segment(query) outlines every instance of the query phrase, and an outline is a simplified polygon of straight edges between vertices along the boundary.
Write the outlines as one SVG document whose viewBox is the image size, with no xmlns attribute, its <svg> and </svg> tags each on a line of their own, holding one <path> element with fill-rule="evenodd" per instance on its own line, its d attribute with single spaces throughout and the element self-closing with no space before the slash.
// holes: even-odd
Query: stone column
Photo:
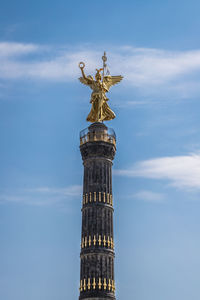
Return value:
<svg viewBox="0 0 200 300">
<path fill-rule="evenodd" d="M 94 123 L 86 130 L 81 132 L 80 143 L 80 149 L 83 161 L 84 169 L 83 191 L 82 214 L 81 254 L 80 255 L 81 262 L 80 271 L 80 295 L 79 299 L 92 300 L 115 300 L 114 262 L 114 246 L 113 223 L 113 208 L 112 185 L 112 163 L 116 150 L 116 140 L 114 131 L 110 132 L 108 128 L 102 123 Z"/>
</svg>

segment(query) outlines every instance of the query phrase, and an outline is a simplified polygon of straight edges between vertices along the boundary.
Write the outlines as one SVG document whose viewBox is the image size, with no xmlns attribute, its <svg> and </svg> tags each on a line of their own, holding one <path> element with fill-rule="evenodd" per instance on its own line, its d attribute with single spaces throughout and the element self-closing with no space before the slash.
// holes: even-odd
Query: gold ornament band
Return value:
<svg viewBox="0 0 200 300">
<path fill-rule="evenodd" d="M 101 278 L 102 277 L 97 278 L 93 277 L 94 278 L 85 278 L 82 280 L 80 280 L 80 286 L 79 288 L 80 292 L 94 290 L 98 289 L 99 290 L 107 290 L 110 292 L 115 292 L 115 281 L 111 279 Z"/>
<path fill-rule="evenodd" d="M 114 249 L 114 242 L 112 237 L 107 236 L 107 238 L 104 234 L 104 236 L 99 235 L 95 235 L 92 237 L 93 236 L 86 237 L 88 236 L 82 237 L 81 246 L 82 249 L 94 246 L 100 246 L 107 247 L 111 249 Z"/>
<path fill-rule="evenodd" d="M 113 206 L 113 199 L 112 194 L 107 193 L 107 194 L 104 192 L 98 192 L 100 193 L 94 192 L 89 192 L 89 195 L 88 193 L 84 194 L 83 195 L 83 201 L 82 199 L 83 206 L 89 203 L 98 202 L 102 202 L 107 204 Z M 98 198 L 97 196 L 98 194 Z"/>
</svg>

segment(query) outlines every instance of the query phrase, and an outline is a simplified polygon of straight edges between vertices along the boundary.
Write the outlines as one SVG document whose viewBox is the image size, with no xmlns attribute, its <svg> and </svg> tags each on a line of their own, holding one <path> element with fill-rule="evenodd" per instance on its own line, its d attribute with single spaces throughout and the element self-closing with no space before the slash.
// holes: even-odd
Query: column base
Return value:
<svg viewBox="0 0 200 300">
<path fill-rule="evenodd" d="M 83 296 L 79 296 L 79 300 L 116 300 L 116 297 L 113 295 L 101 295 L 103 296 L 98 295 L 94 295 L 88 296 L 90 295 L 85 295 L 85 297 Z"/>
<path fill-rule="evenodd" d="M 108 297 L 104 298 L 98 297 L 92 297 L 90 298 L 82 298 L 82 300 L 112 300 L 110 299 L 116 300 L 116 298 L 112 298 Z"/>
</svg>

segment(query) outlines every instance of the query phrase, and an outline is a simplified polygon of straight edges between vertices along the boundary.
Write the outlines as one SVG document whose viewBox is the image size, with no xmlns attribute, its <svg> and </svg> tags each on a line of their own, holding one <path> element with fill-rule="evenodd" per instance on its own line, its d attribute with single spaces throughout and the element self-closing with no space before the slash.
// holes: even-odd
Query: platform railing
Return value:
<svg viewBox="0 0 200 300">
<path fill-rule="evenodd" d="M 107 128 L 106 130 L 100 131 L 94 131 L 90 132 L 87 128 L 80 132 L 80 145 L 82 145 L 88 142 L 102 141 L 110 143 L 116 145 L 116 138 L 114 130 L 111 128 Z"/>
</svg>

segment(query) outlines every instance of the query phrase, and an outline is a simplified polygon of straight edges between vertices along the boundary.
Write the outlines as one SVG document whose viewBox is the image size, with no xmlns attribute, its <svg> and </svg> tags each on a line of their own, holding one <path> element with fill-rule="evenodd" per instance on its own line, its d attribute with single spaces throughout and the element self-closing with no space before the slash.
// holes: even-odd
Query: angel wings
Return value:
<svg viewBox="0 0 200 300">
<path fill-rule="evenodd" d="M 116 76 L 107 75 L 103 77 L 102 84 L 102 89 L 104 89 L 106 93 L 107 92 L 109 91 L 110 87 L 120 82 L 123 78 L 124 77 L 120 75 Z M 93 77 L 89 75 L 90 76 L 84 77 L 80 77 L 79 79 L 82 84 L 89 86 L 93 89 L 94 81 Z"/>
<path fill-rule="evenodd" d="M 103 82 L 104 86 L 105 85 L 107 93 L 109 91 L 110 87 L 120 82 L 123 78 L 121 75 L 116 76 L 112 76 L 109 75 L 105 76 L 104 75 Z"/>
</svg>

